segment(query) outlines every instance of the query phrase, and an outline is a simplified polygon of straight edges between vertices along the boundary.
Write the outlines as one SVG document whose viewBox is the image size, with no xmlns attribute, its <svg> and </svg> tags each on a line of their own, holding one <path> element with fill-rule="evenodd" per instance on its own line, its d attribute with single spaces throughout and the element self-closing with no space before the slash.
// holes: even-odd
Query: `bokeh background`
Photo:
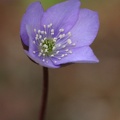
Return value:
<svg viewBox="0 0 120 120">
<path fill-rule="evenodd" d="M 120 120 L 120 0 L 81 0 L 82 4 L 81 8 L 88 8 L 93 10 L 98 11 L 100 19 L 100 29 L 97 37 L 95 41 L 91 46 L 97 56 L 100 60 L 100 64 L 74 64 L 63 68 L 57 69 L 50 69 L 49 94 L 48 105 L 47 109 L 46 120 Z M 21 19 L 27 7 L 33 0 L 0 0 L 0 120 L 38 120 L 40 103 L 41 99 L 42 81 L 42 67 L 35 64 L 30 61 L 26 56 L 23 51 L 19 35 L 19 31 Z M 63 0 L 40 0 L 45 9 L 53 5 L 62 1 Z"/>
</svg>

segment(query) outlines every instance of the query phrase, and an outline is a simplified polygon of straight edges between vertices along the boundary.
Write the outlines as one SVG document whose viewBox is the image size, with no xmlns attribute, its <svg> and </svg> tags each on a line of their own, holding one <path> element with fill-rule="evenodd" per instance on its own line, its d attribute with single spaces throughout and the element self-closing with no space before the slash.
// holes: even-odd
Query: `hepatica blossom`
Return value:
<svg viewBox="0 0 120 120">
<path fill-rule="evenodd" d="M 98 62 L 98 60 L 94 54 L 91 48 L 89 47 L 95 38 L 97 34 L 99 27 L 99 23 L 98 14 L 95 12 L 91 10 L 87 9 L 82 9 L 80 8 L 80 4 L 81 4 L 79 0 L 67 0 L 67 1 L 57 4 L 46 11 L 44 11 L 42 6 L 40 2 L 35 2 L 30 5 L 24 15 L 22 20 L 20 34 L 21 38 L 24 48 L 25 52 L 28 56 L 31 59 L 35 62 L 43 66 L 53 68 L 57 68 L 61 67 L 62 64 L 73 63 L 94 63 Z"/>
</svg>

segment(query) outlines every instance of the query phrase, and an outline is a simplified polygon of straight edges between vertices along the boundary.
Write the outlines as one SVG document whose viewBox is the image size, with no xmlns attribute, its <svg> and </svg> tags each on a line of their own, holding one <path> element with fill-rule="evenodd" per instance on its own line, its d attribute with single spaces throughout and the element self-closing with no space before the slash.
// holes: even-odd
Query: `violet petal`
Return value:
<svg viewBox="0 0 120 120">
<path fill-rule="evenodd" d="M 91 11 L 93 10 L 85 9 L 80 9 L 79 18 L 76 24 L 71 31 L 72 35 L 71 39 L 74 40 L 75 44 L 76 42 L 76 47 L 84 46 L 89 45 L 92 43 L 96 36 L 98 32 L 99 26 L 99 20 L 97 12 Z"/>
<path fill-rule="evenodd" d="M 89 46 L 83 46 L 85 47 L 75 48 L 73 49 L 71 54 L 69 54 L 61 59 L 62 60 L 57 61 L 56 65 L 58 65 L 68 63 L 95 63 L 99 62 L 99 61 L 94 54 L 92 50 Z"/>
<path fill-rule="evenodd" d="M 41 2 L 35 2 L 31 4 L 28 8 L 26 12 L 23 17 L 21 24 L 20 33 L 21 38 L 23 43 L 28 46 L 29 44 L 28 37 L 26 29 L 26 24 L 29 25 L 30 25 L 36 28 L 37 27 L 39 26 L 40 27 L 41 22 L 41 18 L 42 18 L 44 11 L 43 13 L 43 9 L 40 3 Z"/>
<path fill-rule="evenodd" d="M 68 1 L 57 4 L 50 8 L 45 12 L 42 20 L 42 24 L 45 25 L 43 24 L 47 25 L 51 23 L 52 23 L 55 30 L 56 31 L 57 31 L 61 28 L 64 28 L 66 33 L 67 32 L 73 27 L 73 26 L 76 22 L 78 18 L 79 13 L 80 1 L 78 0 L 68 0 Z"/>
</svg>

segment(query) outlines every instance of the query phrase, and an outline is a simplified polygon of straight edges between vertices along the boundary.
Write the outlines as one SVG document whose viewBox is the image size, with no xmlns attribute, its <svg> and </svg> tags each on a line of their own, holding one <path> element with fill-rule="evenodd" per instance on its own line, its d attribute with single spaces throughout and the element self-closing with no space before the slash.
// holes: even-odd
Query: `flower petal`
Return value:
<svg viewBox="0 0 120 120">
<path fill-rule="evenodd" d="M 42 24 L 45 25 L 43 24 L 47 25 L 51 23 L 52 23 L 54 28 L 55 28 L 55 31 L 57 31 L 61 28 L 64 28 L 66 33 L 67 32 L 73 27 L 73 26 L 76 22 L 78 18 L 79 13 L 80 1 L 78 0 L 68 0 L 65 2 L 63 2 L 56 5 L 48 9 L 45 13 L 42 20 Z"/>
<path fill-rule="evenodd" d="M 58 65 L 68 63 L 95 63 L 99 62 L 99 61 L 94 54 L 92 50 L 89 46 L 83 46 L 85 47 L 75 48 L 72 50 L 72 54 L 70 54 L 67 56 L 62 58 L 61 60 L 57 61 L 56 65 Z"/>
<path fill-rule="evenodd" d="M 28 46 L 29 44 L 28 37 L 26 29 L 26 24 L 30 25 L 34 27 L 38 27 L 39 26 L 40 27 L 41 22 L 41 18 L 42 18 L 44 11 L 43 13 L 43 9 L 40 3 L 41 2 L 35 2 L 31 4 L 28 8 L 26 12 L 23 17 L 21 24 L 20 33 L 21 38 L 23 43 Z"/>
<path fill-rule="evenodd" d="M 72 38 L 71 39 L 76 43 L 76 47 L 84 46 L 89 45 L 92 43 L 96 36 L 98 32 L 99 26 L 99 21 L 98 14 L 95 12 L 88 9 L 80 9 L 79 18 L 76 24 L 72 29 L 71 31 L 72 35 Z"/>
<path fill-rule="evenodd" d="M 47 62 L 43 62 L 42 59 L 43 58 L 38 57 L 38 54 L 34 54 L 33 51 L 37 51 L 38 50 L 37 46 L 34 45 L 33 42 L 34 39 L 32 33 L 32 27 L 28 25 L 26 25 L 26 29 L 29 39 L 29 51 L 24 50 L 26 51 L 25 52 L 28 56 L 30 58 L 37 63 L 43 66 L 51 68 L 58 68 L 61 66 L 55 65 L 54 65 L 52 61 L 47 57 L 46 56 L 46 61 L 48 61 L 48 64 Z"/>
</svg>

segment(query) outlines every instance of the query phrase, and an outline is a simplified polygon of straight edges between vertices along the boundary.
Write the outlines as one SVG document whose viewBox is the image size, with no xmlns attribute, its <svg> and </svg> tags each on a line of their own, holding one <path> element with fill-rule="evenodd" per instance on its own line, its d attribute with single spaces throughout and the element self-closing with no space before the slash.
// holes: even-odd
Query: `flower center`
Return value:
<svg viewBox="0 0 120 120">
<path fill-rule="evenodd" d="M 33 51 L 33 54 L 35 54 L 43 60 L 41 61 L 48 63 L 48 58 L 54 62 L 55 63 L 59 60 L 60 60 L 65 57 L 69 55 L 70 54 L 72 54 L 72 48 L 75 47 L 76 44 L 70 39 L 72 35 L 71 32 L 66 33 L 63 31 L 66 31 L 62 28 L 57 31 L 55 31 L 55 29 L 53 27 L 52 23 L 48 25 L 43 25 L 43 29 L 41 30 L 34 29 L 35 37 L 33 41 L 33 44 L 37 47 L 34 47 L 38 49 L 35 51 Z"/>
<path fill-rule="evenodd" d="M 44 40 L 41 47 L 42 47 L 43 53 L 45 53 L 47 55 L 53 54 L 52 53 L 55 48 L 55 42 L 51 39 L 47 39 L 45 40 Z"/>
</svg>

